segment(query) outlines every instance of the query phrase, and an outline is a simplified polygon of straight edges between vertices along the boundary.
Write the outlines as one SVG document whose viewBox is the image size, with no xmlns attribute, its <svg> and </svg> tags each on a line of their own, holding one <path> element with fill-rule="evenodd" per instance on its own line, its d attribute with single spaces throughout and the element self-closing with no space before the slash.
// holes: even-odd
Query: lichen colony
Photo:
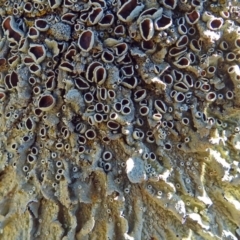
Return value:
<svg viewBox="0 0 240 240">
<path fill-rule="evenodd" d="M 220 239 L 240 239 L 240 166 L 239 162 L 240 140 L 240 5 L 237 0 L 145 0 L 40 0 L 16 1 L 0 1 L 0 239 L 6 240 L 27 239 L 129 240 Z"/>
</svg>

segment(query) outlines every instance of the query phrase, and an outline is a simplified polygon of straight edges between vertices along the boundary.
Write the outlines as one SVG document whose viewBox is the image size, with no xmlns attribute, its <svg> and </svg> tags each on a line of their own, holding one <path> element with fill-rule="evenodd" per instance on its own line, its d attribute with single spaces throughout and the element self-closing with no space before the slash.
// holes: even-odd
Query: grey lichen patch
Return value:
<svg viewBox="0 0 240 240">
<path fill-rule="evenodd" d="M 140 183 L 147 179 L 144 167 L 144 164 L 142 160 L 138 158 L 128 158 L 126 162 L 126 171 L 129 181 L 133 183 Z"/>
<path fill-rule="evenodd" d="M 58 22 L 54 24 L 53 24 L 50 29 L 52 35 L 54 39 L 61 41 L 68 41 L 70 39 L 71 35 L 71 28 L 68 24 L 60 23 L 62 22 Z"/>
</svg>

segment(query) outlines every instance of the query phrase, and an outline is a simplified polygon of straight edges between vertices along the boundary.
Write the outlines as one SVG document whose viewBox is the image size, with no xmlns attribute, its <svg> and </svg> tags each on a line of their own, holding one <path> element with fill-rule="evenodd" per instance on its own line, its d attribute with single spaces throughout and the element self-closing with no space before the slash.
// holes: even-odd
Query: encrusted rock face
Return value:
<svg viewBox="0 0 240 240">
<path fill-rule="evenodd" d="M 240 6 L 237 0 L 202 1 L 198 0 L 126 1 L 113 1 L 95 0 L 81 2 L 73 0 L 44 0 L 40 1 L 0 1 L 0 197 L 0 239 L 6 240 L 27 239 L 90 239 L 132 240 L 169 239 L 240 239 L 240 208 L 240 166 L 239 161 L 240 137 Z"/>
</svg>

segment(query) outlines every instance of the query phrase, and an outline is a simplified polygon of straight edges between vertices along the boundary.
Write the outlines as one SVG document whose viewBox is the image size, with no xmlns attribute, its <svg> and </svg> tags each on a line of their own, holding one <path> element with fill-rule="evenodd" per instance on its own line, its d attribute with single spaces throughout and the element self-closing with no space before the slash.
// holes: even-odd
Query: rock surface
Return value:
<svg viewBox="0 0 240 240">
<path fill-rule="evenodd" d="M 239 160 L 240 138 L 240 6 L 237 0 L 202 1 L 198 0 L 124 1 L 110 1 L 98 0 L 82 1 L 68 0 L 16 1 L 0 1 L 0 239 L 7 240 L 27 239 L 42 240 L 48 239 L 79 240 L 169 240 L 239 239 L 240 235 L 240 167 Z"/>
</svg>

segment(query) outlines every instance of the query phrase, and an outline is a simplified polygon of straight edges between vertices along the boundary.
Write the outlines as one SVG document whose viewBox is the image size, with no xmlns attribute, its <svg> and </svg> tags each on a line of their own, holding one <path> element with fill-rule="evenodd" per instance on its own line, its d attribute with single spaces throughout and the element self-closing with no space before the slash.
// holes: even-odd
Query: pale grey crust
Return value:
<svg viewBox="0 0 240 240">
<path fill-rule="evenodd" d="M 240 239 L 240 201 L 240 170 L 239 162 L 240 140 L 240 26 L 240 5 L 237 0 L 205 1 L 196 0 L 126 1 L 110 1 L 98 0 L 81 2 L 74 0 L 44 0 L 40 1 L 0 1 L 0 204 L 0 239 L 6 240 L 29 239 L 99 240 L 108 239 L 125 240 L 225 239 Z"/>
</svg>

